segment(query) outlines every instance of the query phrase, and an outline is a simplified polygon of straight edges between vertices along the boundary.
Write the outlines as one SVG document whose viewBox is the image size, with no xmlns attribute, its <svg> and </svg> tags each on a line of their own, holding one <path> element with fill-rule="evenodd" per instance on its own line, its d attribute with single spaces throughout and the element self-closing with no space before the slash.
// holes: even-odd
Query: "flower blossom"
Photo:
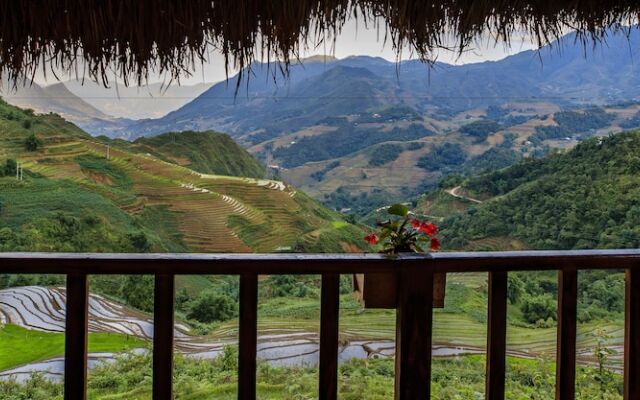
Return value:
<svg viewBox="0 0 640 400">
<path fill-rule="evenodd" d="M 419 229 L 424 233 L 429 236 L 432 237 L 438 232 L 438 228 L 435 224 L 428 222 L 430 223 L 422 222 Z"/>
<path fill-rule="evenodd" d="M 364 239 L 367 243 L 372 244 L 374 245 L 378 243 L 378 236 L 374 233 L 370 233 L 372 234 L 367 235 Z"/>
</svg>

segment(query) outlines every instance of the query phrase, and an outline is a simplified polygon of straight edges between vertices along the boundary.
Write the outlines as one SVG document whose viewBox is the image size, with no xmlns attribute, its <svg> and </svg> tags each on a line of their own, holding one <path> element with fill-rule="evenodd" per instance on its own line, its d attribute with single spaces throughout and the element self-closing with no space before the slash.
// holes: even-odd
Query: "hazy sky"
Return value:
<svg viewBox="0 0 640 400">
<path fill-rule="evenodd" d="M 396 61 L 396 54 L 390 43 L 383 43 L 384 31 L 379 32 L 371 26 L 365 27 L 363 23 L 351 20 L 346 23 L 341 34 L 337 37 L 333 50 L 329 45 L 311 49 L 301 55 L 305 57 L 322 54 L 332 54 L 338 58 L 342 58 L 354 55 L 364 55 L 381 57 L 391 61 Z M 510 48 L 506 48 L 504 43 L 495 41 L 487 36 L 480 42 L 460 56 L 457 52 L 445 51 L 440 51 L 437 57 L 438 61 L 456 64 L 462 64 L 501 59 L 509 55 L 530 49 L 537 48 L 525 37 L 514 37 Z M 212 50 L 209 56 L 209 62 L 196 68 L 192 76 L 181 78 L 181 84 L 185 85 L 206 82 L 218 82 L 225 79 L 224 60 L 220 54 Z M 46 85 L 58 82 L 50 73 L 45 81 L 43 74 L 37 74 L 36 82 Z M 410 49 L 403 49 L 402 59 L 411 58 Z M 152 82 L 163 81 L 162 77 L 157 75 L 151 77 Z M 61 79 L 65 80 L 65 74 L 58 73 Z"/>
</svg>

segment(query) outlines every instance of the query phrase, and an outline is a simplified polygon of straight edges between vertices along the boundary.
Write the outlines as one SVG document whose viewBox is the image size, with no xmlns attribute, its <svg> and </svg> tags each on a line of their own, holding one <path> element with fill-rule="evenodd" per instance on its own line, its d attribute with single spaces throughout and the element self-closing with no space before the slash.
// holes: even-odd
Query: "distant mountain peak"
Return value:
<svg viewBox="0 0 640 400">
<path fill-rule="evenodd" d="M 334 56 L 328 55 L 314 55 L 312 56 L 300 59 L 299 63 L 303 64 L 308 63 L 316 63 L 314 62 L 329 63 L 334 62 L 340 60 Z"/>
</svg>

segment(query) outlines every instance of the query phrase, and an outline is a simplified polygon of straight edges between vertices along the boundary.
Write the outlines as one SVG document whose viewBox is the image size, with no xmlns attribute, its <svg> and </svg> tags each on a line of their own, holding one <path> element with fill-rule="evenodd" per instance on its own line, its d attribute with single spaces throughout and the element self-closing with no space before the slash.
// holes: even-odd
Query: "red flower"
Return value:
<svg viewBox="0 0 640 400">
<path fill-rule="evenodd" d="M 420 230 L 427 235 L 431 237 L 433 237 L 438 231 L 438 227 L 432 223 L 422 223 L 420 226 Z"/>
<path fill-rule="evenodd" d="M 411 220 L 411 224 L 413 228 L 418 229 L 419 229 L 422 223 L 422 222 L 416 219 L 412 219 L 414 220 Z"/>
<path fill-rule="evenodd" d="M 378 236 L 374 233 L 372 233 L 368 235 L 363 239 L 368 243 L 371 244 L 377 244 L 379 239 L 378 240 Z"/>
<path fill-rule="evenodd" d="M 432 251 L 437 251 L 440 249 L 441 245 L 439 239 L 438 239 L 434 237 L 432 239 L 431 237 L 430 246 Z"/>
</svg>

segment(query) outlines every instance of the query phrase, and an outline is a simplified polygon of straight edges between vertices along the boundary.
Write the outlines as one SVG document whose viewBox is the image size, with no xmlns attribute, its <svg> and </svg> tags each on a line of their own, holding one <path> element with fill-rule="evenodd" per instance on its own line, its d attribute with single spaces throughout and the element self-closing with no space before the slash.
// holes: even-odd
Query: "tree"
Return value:
<svg viewBox="0 0 640 400">
<path fill-rule="evenodd" d="M 212 291 L 203 291 L 199 296 L 188 305 L 187 318 L 196 320 L 200 322 L 207 323 L 218 321 L 225 321 L 232 318 L 236 315 L 236 311 L 235 302 L 228 296 L 216 293 Z"/>
<path fill-rule="evenodd" d="M 20 274 L 21 275 L 16 275 L 10 284 L 11 287 L 28 286 L 30 286 L 34 284 L 33 277 L 28 275 Z"/>
<path fill-rule="evenodd" d="M 4 289 L 8 287 L 9 287 L 11 278 L 9 274 L 0 274 L 0 289 Z"/>
<path fill-rule="evenodd" d="M 34 133 L 31 133 L 27 138 L 24 143 L 25 149 L 29 151 L 36 151 L 41 146 L 41 142 Z"/>
<path fill-rule="evenodd" d="M 177 292 L 175 297 L 175 301 L 176 307 L 178 310 L 183 311 L 188 303 L 191 299 L 186 289 L 187 288 L 183 288 Z"/>
<path fill-rule="evenodd" d="M 5 162 L 4 171 L 4 175 L 7 176 L 15 176 L 17 169 L 17 163 L 15 159 L 7 159 Z"/>
<path fill-rule="evenodd" d="M 508 277 L 507 297 L 510 303 L 513 304 L 517 303 L 520 299 L 524 291 L 524 282 L 515 274 L 511 273 Z"/>
<path fill-rule="evenodd" d="M 22 124 L 24 129 L 31 129 L 32 125 L 32 121 L 29 119 L 25 119 Z"/>
<path fill-rule="evenodd" d="M 152 276 L 148 275 L 127 275 L 124 280 L 120 291 L 123 298 L 127 304 L 140 310 L 149 312 L 153 311 L 154 295 L 154 280 Z"/>
<path fill-rule="evenodd" d="M 555 320 L 556 318 L 557 304 L 551 296 L 547 294 L 536 296 L 528 296 L 523 299 L 521 309 L 524 319 L 530 323 L 536 323 L 539 321 L 546 321 L 550 319 Z"/>
<path fill-rule="evenodd" d="M 127 236 L 134 250 L 141 252 L 147 252 L 151 248 L 151 244 L 148 239 L 146 235 L 142 232 L 138 232 L 136 233 L 128 234 Z"/>
</svg>

